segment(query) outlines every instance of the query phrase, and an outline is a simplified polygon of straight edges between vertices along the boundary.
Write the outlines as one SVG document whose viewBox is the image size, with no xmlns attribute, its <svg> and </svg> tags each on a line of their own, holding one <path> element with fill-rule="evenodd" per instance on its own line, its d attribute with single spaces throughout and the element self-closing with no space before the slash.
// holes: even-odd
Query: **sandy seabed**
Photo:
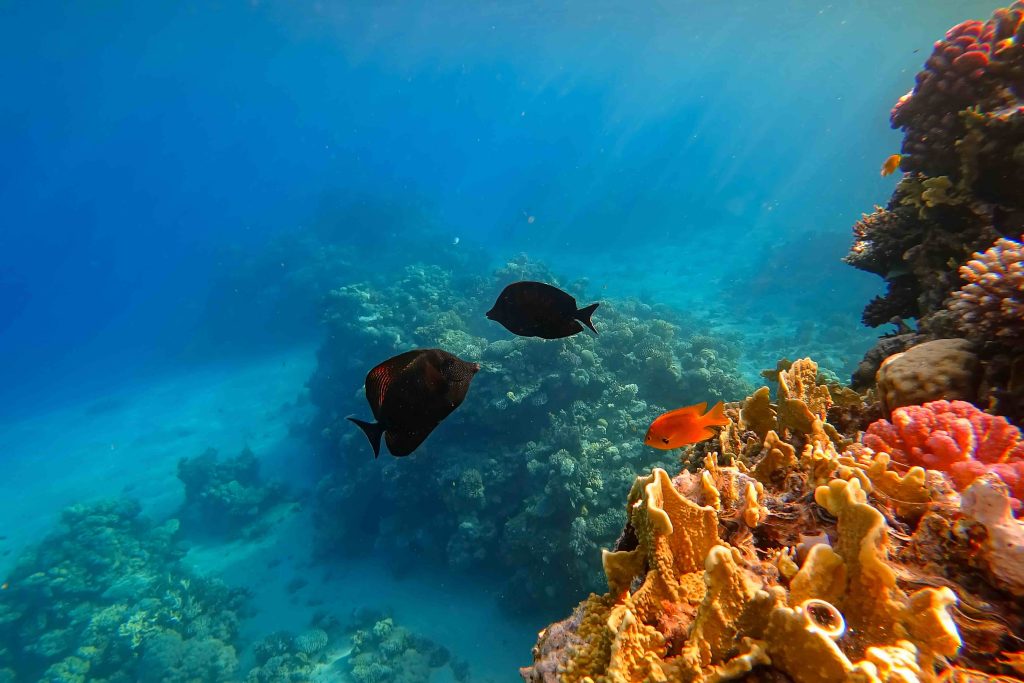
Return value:
<svg viewBox="0 0 1024 683">
<path fill-rule="evenodd" d="M 233 365 L 213 366 L 127 388 L 90 401 L 0 423 L 0 457 L 4 474 L 0 481 L 0 576 L 10 569 L 22 548 L 35 542 L 52 529 L 64 506 L 124 494 L 141 501 L 144 513 L 158 519 L 172 515 L 183 499 L 183 488 L 175 473 L 179 458 L 195 456 L 212 447 L 228 458 L 248 445 L 260 461 L 264 477 L 281 479 L 293 489 L 308 489 L 314 479 L 312 457 L 302 437 L 290 435 L 288 426 L 304 418 L 309 408 L 301 398 L 305 382 L 315 366 L 314 348 L 302 348 Z M 251 589 L 256 613 L 243 624 L 243 638 L 250 642 L 279 629 L 302 631 L 315 611 L 330 613 L 345 621 L 356 607 L 389 610 L 399 623 L 443 645 L 469 664 L 474 681 L 517 681 L 519 666 L 529 663 L 531 647 L 544 618 L 516 620 L 501 612 L 493 586 L 414 567 L 400 579 L 372 559 L 311 565 L 312 522 L 309 508 L 300 507 L 256 541 L 193 546 L 184 560 L 201 573 L 219 576 L 230 584 Z M 296 578 L 306 583 L 295 590 Z"/>
</svg>

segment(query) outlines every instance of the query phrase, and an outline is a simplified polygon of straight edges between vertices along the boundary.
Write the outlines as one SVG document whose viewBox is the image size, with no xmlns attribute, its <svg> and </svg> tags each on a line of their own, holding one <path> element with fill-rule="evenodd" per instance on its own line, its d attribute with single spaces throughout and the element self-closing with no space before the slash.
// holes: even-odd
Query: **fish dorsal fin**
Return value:
<svg viewBox="0 0 1024 683">
<path fill-rule="evenodd" d="M 684 415 L 691 414 L 698 418 L 703 415 L 707 405 L 705 401 L 694 405 L 686 406 L 670 411 L 664 415 L 667 417 L 680 417 Z"/>
<path fill-rule="evenodd" d="M 380 363 L 369 372 L 365 381 L 366 397 L 375 414 L 382 404 L 388 388 L 391 382 L 409 368 L 421 354 L 418 350 L 404 353 Z"/>
</svg>

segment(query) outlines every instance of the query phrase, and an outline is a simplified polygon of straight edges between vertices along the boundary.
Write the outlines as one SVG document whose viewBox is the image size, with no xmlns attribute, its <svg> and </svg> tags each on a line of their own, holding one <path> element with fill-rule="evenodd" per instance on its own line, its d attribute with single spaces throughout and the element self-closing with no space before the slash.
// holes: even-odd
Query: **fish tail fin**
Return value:
<svg viewBox="0 0 1024 683">
<path fill-rule="evenodd" d="M 578 310 L 575 315 L 576 319 L 583 323 L 596 334 L 598 333 L 591 320 L 591 316 L 600 304 L 598 303 L 594 303 Z"/>
<path fill-rule="evenodd" d="M 372 423 L 363 421 L 350 416 L 346 418 L 358 426 L 363 432 L 373 448 L 375 460 L 379 456 L 381 440 L 384 430 L 379 423 Z"/>
<path fill-rule="evenodd" d="M 729 419 L 724 412 L 724 403 L 719 400 L 704 416 L 704 421 L 706 425 L 724 426 L 729 423 Z"/>
</svg>

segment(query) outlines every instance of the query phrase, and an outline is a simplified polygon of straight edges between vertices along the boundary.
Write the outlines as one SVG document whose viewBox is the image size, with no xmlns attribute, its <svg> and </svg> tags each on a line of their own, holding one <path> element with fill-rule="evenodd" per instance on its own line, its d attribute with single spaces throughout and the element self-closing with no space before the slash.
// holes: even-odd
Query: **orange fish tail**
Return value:
<svg viewBox="0 0 1024 683">
<path fill-rule="evenodd" d="M 719 400 L 702 418 L 702 422 L 704 426 L 726 426 L 730 421 L 724 412 L 724 403 Z"/>
</svg>

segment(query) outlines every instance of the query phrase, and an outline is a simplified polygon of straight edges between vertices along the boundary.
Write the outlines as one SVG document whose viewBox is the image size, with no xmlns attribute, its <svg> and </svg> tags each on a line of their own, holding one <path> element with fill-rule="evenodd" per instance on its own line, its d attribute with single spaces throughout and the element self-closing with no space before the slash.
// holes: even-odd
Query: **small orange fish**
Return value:
<svg viewBox="0 0 1024 683">
<path fill-rule="evenodd" d="M 884 160 L 881 170 L 880 175 L 884 177 L 892 174 L 898 169 L 902 158 L 902 154 L 893 154 Z"/>
<path fill-rule="evenodd" d="M 715 436 L 715 431 L 710 428 L 714 426 L 726 426 L 730 420 L 724 415 L 723 403 L 719 401 L 705 414 L 707 403 L 703 402 L 664 413 L 653 421 L 644 439 L 644 444 L 662 450 L 668 450 L 700 442 Z"/>
</svg>

